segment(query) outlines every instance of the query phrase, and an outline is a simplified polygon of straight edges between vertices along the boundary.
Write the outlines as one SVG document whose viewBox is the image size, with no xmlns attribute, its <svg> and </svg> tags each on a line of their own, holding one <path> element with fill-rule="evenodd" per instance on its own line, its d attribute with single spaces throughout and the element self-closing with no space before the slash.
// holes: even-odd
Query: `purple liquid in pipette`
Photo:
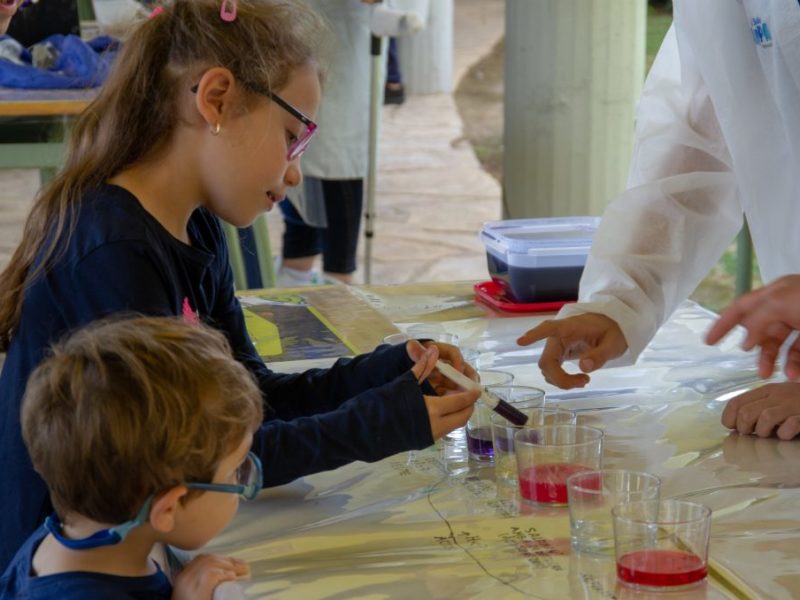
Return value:
<svg viewBox="0 0 800 600">
<path fill-rule="evenodd" d="M 504 400 L 499 400 L 498 404 L 492 410 L 503 417 L 513 424 L 519 426 L 524 426 L 529 418 L 526 415 Z"/>
</svg>

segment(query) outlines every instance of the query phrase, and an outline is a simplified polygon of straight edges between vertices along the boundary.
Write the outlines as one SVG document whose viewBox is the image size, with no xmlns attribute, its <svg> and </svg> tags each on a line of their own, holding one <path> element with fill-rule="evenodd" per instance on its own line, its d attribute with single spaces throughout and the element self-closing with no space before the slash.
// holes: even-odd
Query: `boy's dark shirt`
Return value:
<svg viewBox="0 0 800 600">
<path fill-rule="evenodd" d="M 42 526 L 33 533 L 20 549 L 0 579 L 0 600 L 22 599 L 28 600 L 169 600 L 172 595 L 172 586 L 164 573 L 156 565 L 157 571 L 152 575 L 140 577 L 125 577 L 106 574 L 86 572 L 74 572 L 43 576 L 31 576 L 33 557 L 39 545 L 49 532 Z"/>
</svg>

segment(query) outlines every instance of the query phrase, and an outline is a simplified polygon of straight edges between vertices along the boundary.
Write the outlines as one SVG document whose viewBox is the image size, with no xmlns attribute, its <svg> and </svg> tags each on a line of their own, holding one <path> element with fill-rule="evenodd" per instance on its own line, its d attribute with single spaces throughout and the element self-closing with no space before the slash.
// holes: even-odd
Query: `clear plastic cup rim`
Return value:
<svg viewBox="0 0 800 600">
<path fill-rule="evenodd" d="M 412 338 L 408 334 L 401 332 L 397 333 L 389 334 L 383 338 L 383 343 L 394 345 L 398 345 L 408 341 Z"/>
<path fill-rule="evenodd" d="M 598 476 L 603 477 L 607 475 L 620 474 L 624 473 L 647 479 L 655 483 L 657 488 L 660 488 L 661 480 L 658 476 L 647 472 L 624 469 L 595 469 L 588 471 L 579 472 L 569 476 L 566 481 L 567 489 L 574 489 L 582 494 L 590 494 L 601 495 L 604 489 L 590 488 L 575 484 L 574 482 L 584 477 Z"/>
<path fill-rule="evenodd" d="M 518 385 L 513 383 L 513 374 L 509 373 L 505 371 L 489 369 L 477 369 L 478 374 L 483 373 L 501 373 L 509 375 L 512 377 L 512 381 L 508 383 L 486 385 L 483 387 L 491 388 L 496 395 L 498 391 L 504 388 L 516 390 L 520 390 L 539 396 L 536 398 L 515 401 L 513 400 L 505 400 L 513 405 L 520 403 L 531 402 L 541 399 L 543 408 L 546 394 L 545 390 L 534 386 Z"/>
<path fill-rule="evenodd" d="M 668 504 L 684 506 L 688 508 L 692 511 L 696 511 L 693 517 L 689 518 L 667 520 L 659 516 L 655 519 L 639 518 L 630 517 L 620 513 L 634 506 L 648 506 L 652 505 L 653 501 L 644 500 L 620 504 L 612 508 L 612 517 L 617 520 L 635 524 L 648 525 L 683 525 L 702 522 L 710 518 L 712 512 L 710 508 L 702 504 L 683 500 L 662 500 L 658 501 L 659 508 Z M 659 510 L 659 514 L 663 511 Z"/>
<path fill-rule="evenodd" d="M 513 386 L 514 377 L 513 373 L 509 373 L 508 371 L 504 371 L 499 369 L 477 369 L 476 371 L 480 378 L 480 374 L 499 374 L 508 379 L 508 381 L 501 383 L 487 384 L 481 381 L 480 382 L 482 386 L 486 388 L 501 387 L 509 387 Z"/>
<path fill-rule="evenodd" d="M 598 428 L 579 425 L 564 424 L 562 425 L 548 425 L 532 427 L 525 427 L 516 432 L 514 438 L 514 443 L 523 446 L 542 448 L 565 448 L 586 446 L 595 444 L 604 438 L 604 432 Z M 580 441 L 566 442 L 552 442 L 529 441 L 521 438 L 523 435 L 533 431 L 551 431 L 557 429 L 567 429 L 586 432 L 587 438 Z"/>
</svg>

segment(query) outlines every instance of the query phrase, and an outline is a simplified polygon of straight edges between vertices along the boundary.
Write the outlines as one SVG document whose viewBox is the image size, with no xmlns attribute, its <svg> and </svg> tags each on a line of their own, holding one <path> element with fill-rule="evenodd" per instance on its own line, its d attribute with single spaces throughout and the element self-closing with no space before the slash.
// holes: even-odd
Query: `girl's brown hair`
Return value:
<svg viewBox="0 0 800 600">
<path fill-rule="evenodd" d="M 96 322 L 54 347 L 51 355 L 30 376 L 22 409 L 22 432 L 34 466 L 47 483 L 53 504 L 62 519 L 73 512 L 102 523 L 121 523 L 134 517 L 148 496 L 188 481 L 211 482 L 221 460 L 235 450 L 262 422 L 262 397 L 252 375 L 234 358 L 224 335 L 206 326 L 188 325 L 177 318 L 156 317 Z"/>
<path fill-rule="evenodd" d="M 136 26 L 120 50 L 111 73 L 95 100 L 80 116 L 72 129 L 65 167 L 39 194 L 26 221 L 22 241 L 15 251 L 9 264 L 0 276 L 0 353 L 7 350 L 20 317 L 25 287 L 58 257 L 58 249 L 66 247 L 83 192 L 96 187 L 126 168 L 157 154 L 166 147 L 180 120 L 179 99 L 206 69 L 216 66 L 227 67 L 246 89 L 251 86 L 269 90 L 279 90 L 286 84 L 295 68 L 314 63 L 325 26 L 322 20 L 299 0 L 239 0 L 237 20 L 229 23 L 220 19 L 220 0 L 174 0 L 163 4 L 163 12 Z"/>
</svg>

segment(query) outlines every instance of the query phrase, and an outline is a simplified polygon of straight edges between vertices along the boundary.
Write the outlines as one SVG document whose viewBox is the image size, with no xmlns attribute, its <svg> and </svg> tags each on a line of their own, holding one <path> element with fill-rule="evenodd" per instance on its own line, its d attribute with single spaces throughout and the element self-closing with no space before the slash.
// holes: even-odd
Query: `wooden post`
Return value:
<svg viewBox="0 0 800 600">
<path fill-rule="evenodd" d="M 624 190 L 634 137 L 634 108 L 643 84 L 645 61 L 646 0 L 506 0 L 506 21 L 504 195 L 504 214 L 506 218 L 538 217 L 572 215 L 599 215 L 614 196 Z"/>
</svg>

